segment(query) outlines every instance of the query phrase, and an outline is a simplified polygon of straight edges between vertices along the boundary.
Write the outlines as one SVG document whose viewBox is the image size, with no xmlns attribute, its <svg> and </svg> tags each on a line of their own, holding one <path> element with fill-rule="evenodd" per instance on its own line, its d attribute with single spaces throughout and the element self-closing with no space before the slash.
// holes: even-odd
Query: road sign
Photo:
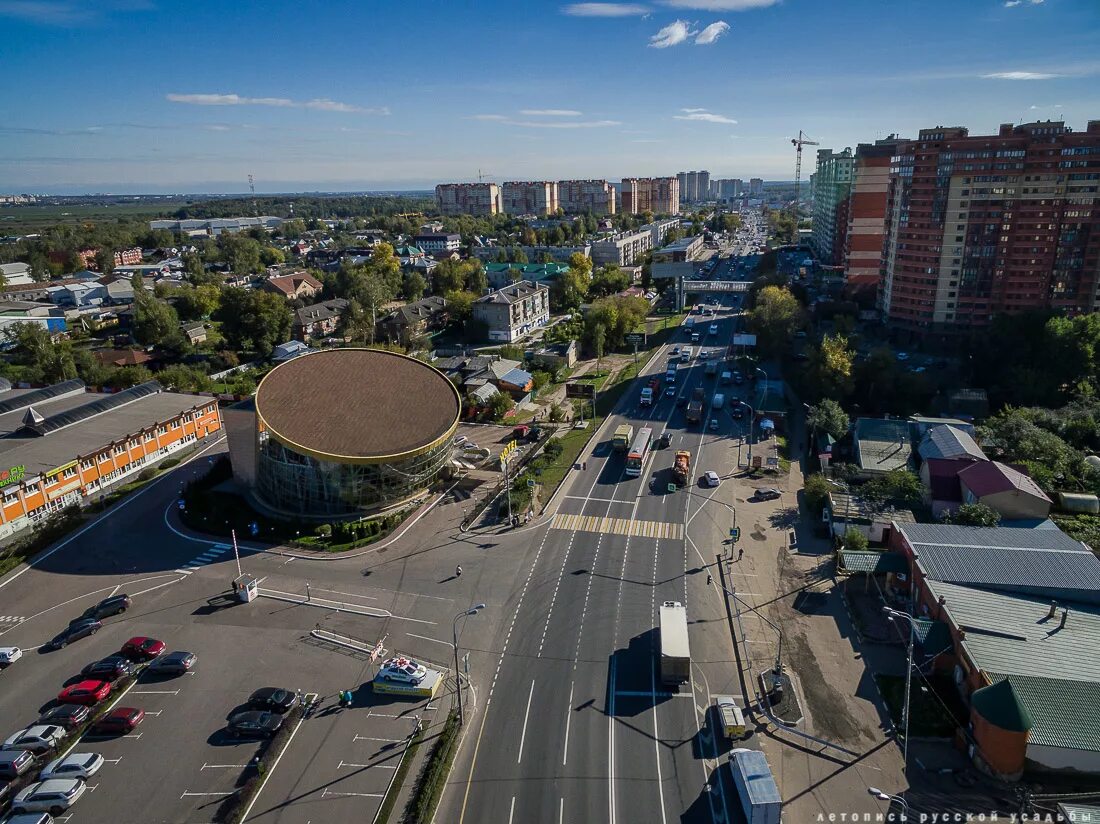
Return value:
<svg viewBox="0 0 1100 824">
<path fill-rule="evenodd" d="M 534 480 L 532 479 L 528 479 L 527 482 L 527 487 L 530 488 L 534 488 L 536 484 Z"/>
<path fill-rule="evenodd" d="M 625 335 L 624 339 L 627 343 L 631 344 L 644 345 L 646 341 L 646 334 L 644 333 L 630 333 Z"/>
<path fill-rule="evenodd" d="M 676 484 L 672 483 L 668 483 L 667 486 L 667 490 L 669 493 L 673 493 L 677 491 L 677 487 Z"/>
<path fill-rule="evenodd" d="M 740 538 L 741 531 L 739 527 L 732 527 L 730 530 L 730 537 L 733 542 L 737 542 Z"/>
<path fill-rule="evenodd" d="M 567 398 L 594 399 L 596 387 L 595 384 L 572 381 L 565 384 L 566 394 Z"/>
</svg>

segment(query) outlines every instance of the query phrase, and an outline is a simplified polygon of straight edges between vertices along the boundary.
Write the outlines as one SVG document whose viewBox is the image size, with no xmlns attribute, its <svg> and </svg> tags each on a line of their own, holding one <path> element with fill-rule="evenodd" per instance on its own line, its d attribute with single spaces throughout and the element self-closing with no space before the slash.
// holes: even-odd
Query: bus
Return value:
<svg viewBox="0 0 1100 824">
<path fill-rule="evenodd" d="M 648 454 L 652 443 L 652 428 L 643 426 L 639 431 L 629 451 L 626 459 L 625 474 L 629 477 L 639 477 Z"/>
<path fill-rule="evenodd" d="M 633 439 L 634 432 L 633 427 L 629 424 L 622 424 L 616 428 L 612 441 L 612 446 L 615 451 L 622 452 L 627 452 Z"/>
</svg>

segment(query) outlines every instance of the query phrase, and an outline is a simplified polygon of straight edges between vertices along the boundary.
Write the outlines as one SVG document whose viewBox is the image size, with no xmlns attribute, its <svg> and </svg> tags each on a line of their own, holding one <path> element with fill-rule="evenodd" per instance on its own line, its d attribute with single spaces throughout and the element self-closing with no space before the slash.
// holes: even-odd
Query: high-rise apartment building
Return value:
<svg viewBox="0 0 1100 824">
<path fill-rule="evenodd" d="M 763 180 L 759 178 L 751 178 L 749 182 L 749 194 L 752 196 L 759 196 L 763 194 Z"/>
<path fill-rule="evenodd" d="M 722 200 L 732 200 L 740 197 L 743 189 L 743 182 L 739 179 L 715 179 L 711 181 L 710 190 L 710 195 L 713 199 Z"/>
<path fill-rule="evenodd" d="M 554 181 L 511 181 L 503 183 L 501 190 L 501 211 L 510 215 L 524 215 L 531 214 L 543 216 L 557 213 L 559 205 L 558 183 Z"/>
<path fill-rule="evenodd" d="M 891 160 L 902 140 L 894 135 L 871 144 L 861 144 L 856 148 L 844 246 L 844 259 L 846 286 L 851 293 L 866 295 L 869 301 L 875 300 L 881 280 L 881 272 Z"/>
<path fill-rule="evenodd" d="M 616 197 L 614 189 L 606 180 L 564 180 L 558 182 L 558 195 L 560 207 L 568 214 L 579 214 L 590 213 L 596 215 L 610 215 L 616 213 Z"/>
<path fill-rule="evenodd" d="M 692 203 L 707 200 L 710 196 L 710 172 L 704 171 L 681 172 L 676 175 L 679 186 L 680 203 Z"/>
<path fill-rule="evenodd" d="M 482 216 L 498 214 L 501 210 L 500 188 L 494 183 L 450 183 L 437 185 L 435 190 L 437 206 L 442 215 L 453 216 L 465 214 Z"/>
<path fill-rule="evenodd" d="M 622 211 L 631 215 L 647 211 L 657 214 L 675 214 L 679 212 L 680 197 L 678 177 L 664 177 L 662 178 L 624 178 L 621 183 L 621 195 Z"/>
<path fill-rule="evenodd" d="M 1097 287 L 1100 276 L 1100 120 L 1089 122 L 1085 132 L 1076 133 L 1059 121 L 1001 125 L 998 135 L 971 136 L 963 127 L 939 127 L 921 130 L 917 139 L 901 143 L 891 163 L 881 310 L 891 328 L 918 335 L 956 333 L 987 325 L 994 315 L 1045 307 L 1073 313 L 1098 310 Z"/>
<path fill-rule="evenodd" d="M 812 244 L 821 263 L 834 266 L 843 262 L 844 241 L 848 222 L 848 205 L 854 162 L 851 148 L 846 148 L 840 152 L 834 152 L 830 149 L 819 149 L 817 153 L 817 167 L 812 182 L 813 201 Z"/>
</svg>

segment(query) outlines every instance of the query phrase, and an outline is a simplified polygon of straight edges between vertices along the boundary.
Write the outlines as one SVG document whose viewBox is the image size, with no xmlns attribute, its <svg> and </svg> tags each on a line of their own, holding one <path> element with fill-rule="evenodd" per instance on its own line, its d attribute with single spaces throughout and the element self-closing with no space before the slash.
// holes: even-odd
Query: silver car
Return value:
<svg viewBox="0 0 1100 824">
<path fill-rule="evenodd" d="M 82 752 L 84 753 L 72 753 L 64 757 L 50 762 L 41 772 L 39 777 L 43 780 L 53 778 L 73 778 L 88 779 L 102 767 L 105 758 L 96 753 Z"/>
<path fill-rule="evenodd" d="M 85 781 L 78 779 L 51 779 L 31 784 L 18 793 L 12 803 L 12 810 L 14 814 L 44 811 L 56 816 L 68 810 L 82 796 L 86 789 Z"/>
<path fill-rule="evenodd" d="M 63 727 L 55 725 L 35 725 L 15 733 L 3 741 L 3 749 L 23 749 L 38 754 L 44 753 L 58 746 L 64 737 L 65 731 Z"/>
</svg>

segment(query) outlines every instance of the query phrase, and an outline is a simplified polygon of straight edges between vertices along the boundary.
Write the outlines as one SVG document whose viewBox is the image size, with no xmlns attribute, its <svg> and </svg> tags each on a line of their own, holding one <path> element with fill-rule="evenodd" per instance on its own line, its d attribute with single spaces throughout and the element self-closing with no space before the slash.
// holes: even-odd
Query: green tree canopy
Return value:
<svg viewBox="0 0 1100 824">
<path fill-rule="evenodd" d="M 809 408 L 806 417 L 806 426 L 812 430 L 827 433 L 836 439 L 841 438 L 848 430 L 850 423 L 849 417 L 836 401 L 826 398 Z"/>
<path fill-rule="evenodd" d="M 222 333 L 230 346 L 241 351 L 253 351 L 265 357 L 270 355 L 275 346 L 289 340 L 292 318 L 291 311 L 282 297 L 273 293 L 259 290 L 246 290 L 235 287 L 224 289 L 221 306 L 216 316 L 222 323 Z"/>
<path fill-rule="evenodd" d="M 748 314 L 749 327 L 757 336 L 758 345 L 763 352 L 773 354 L 782 350 L 802 321 L 802 308 L 795 296 L 786 287 L 774 286 L 766 286 L 757 293 L 754 307 Z"/>
</svg>

